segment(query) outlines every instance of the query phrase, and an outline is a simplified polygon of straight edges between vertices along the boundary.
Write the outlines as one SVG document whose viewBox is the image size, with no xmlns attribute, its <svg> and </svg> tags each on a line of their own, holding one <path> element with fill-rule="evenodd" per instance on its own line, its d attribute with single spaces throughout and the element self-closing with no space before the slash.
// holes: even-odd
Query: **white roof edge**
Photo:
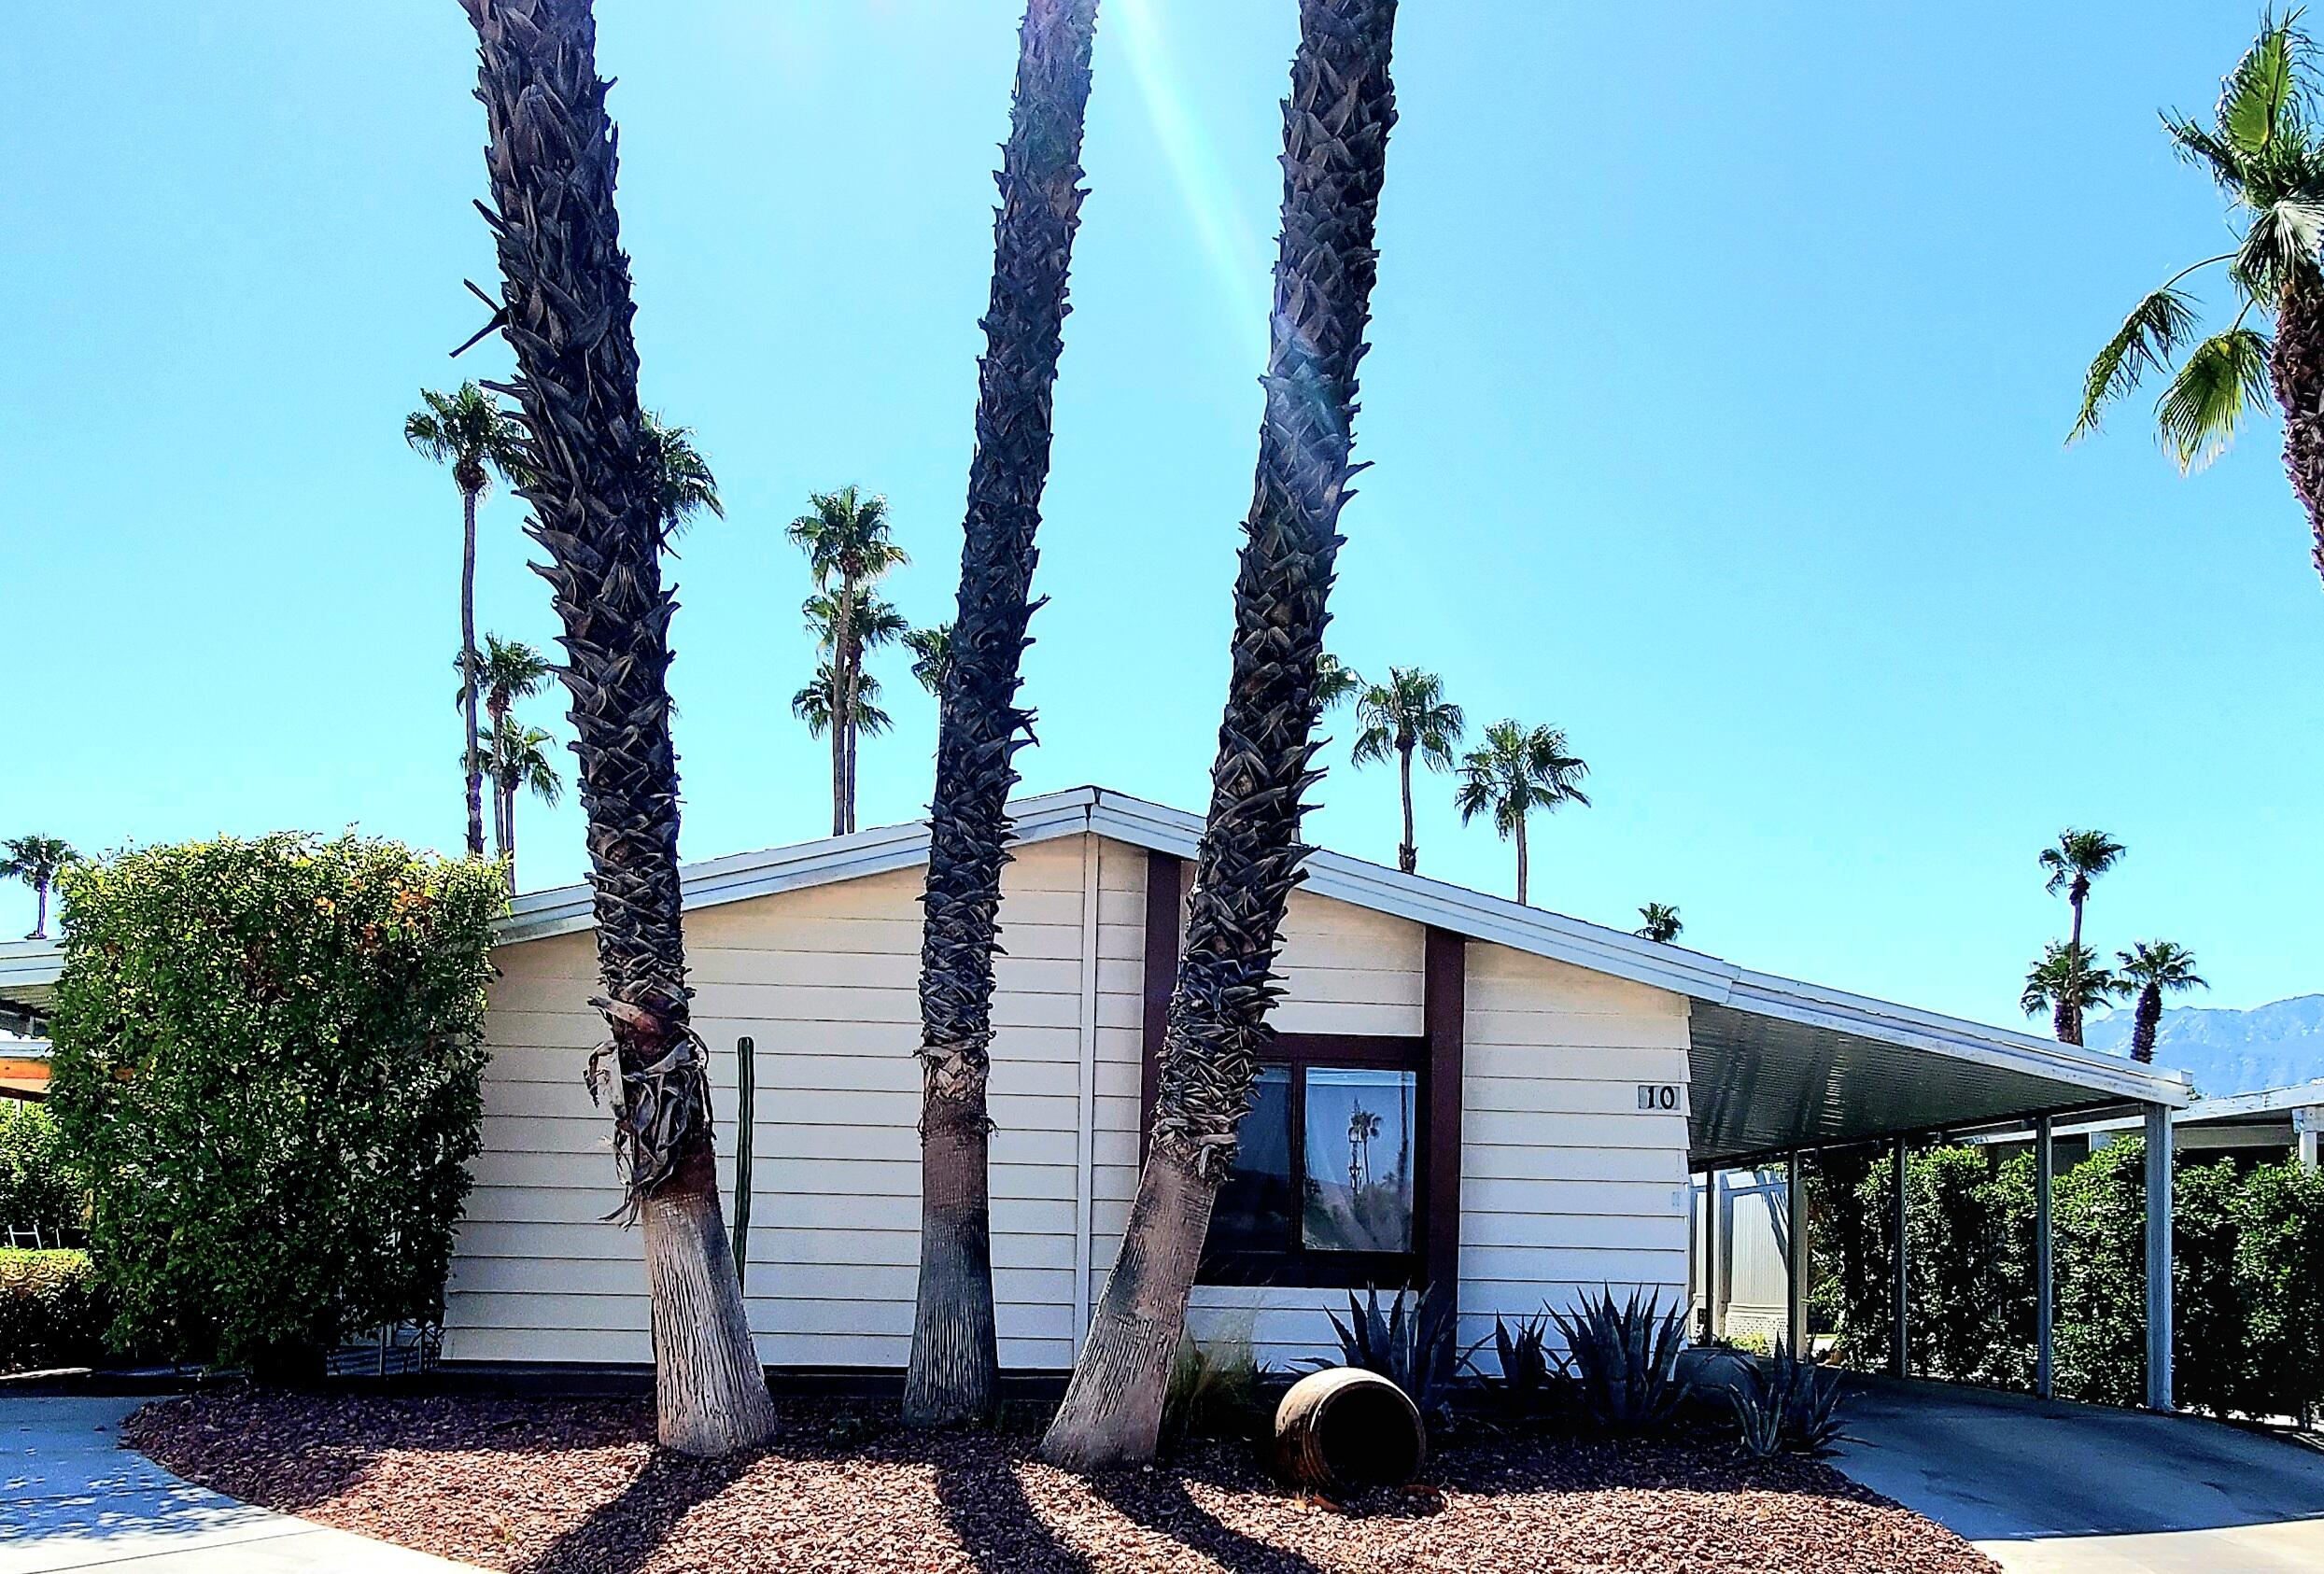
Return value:
<svg viewBox="0 0 2324 1574">
<path fill-rule="evenodd" d="M 0 943 L 0 993 L 10 984 L 23 986 L 53 984 L 61 974 L 63 948 L 59 940 L 46 940 Z"/>
<path fill-rule="evenodd" d="M 2191 1097 L 2186 1075 L 2094 1055 L 2029 1034 L 1740 968 L 1720 959 L 1320 849 L 1306 861 L 1304 884 L 1315 893 L 1734 1009 L 1828 1029 L 2092 1088 L 2111 1096 L 2184 1106 Z M 680 875 L 688 906 L 718 905 L 908 867 L 924 860 L 930 833 L 923 820 L 683 865 Z M 1203 817 L 1109 789 L 1083 785 L 1010 803 L 1014 842 L 1030 844 L 1089 831 L 1174 856 L 1193 857 L 1204 827 Z M 593 923 L 592 889 L 585 882 L 518 895 L 500 928 L 500 940 L 508 943 L 586 931 Z M 0 987 L 52 983 L 61 966 L 62 946 L 48 942 L 0 945 Z"/>
</svg>

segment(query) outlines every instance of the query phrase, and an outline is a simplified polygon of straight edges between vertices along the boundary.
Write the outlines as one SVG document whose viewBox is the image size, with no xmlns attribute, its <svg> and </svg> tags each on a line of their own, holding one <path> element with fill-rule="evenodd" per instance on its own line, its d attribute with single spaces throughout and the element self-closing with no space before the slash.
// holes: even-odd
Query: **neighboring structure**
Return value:
<svg viewBox="0 0 2324 1574">
<path fill-rule="evenodd" d="M 1316 853 L 1289 913 L 1275 1026 L 1280 1036 L 1217 1216 L 1191 1325 L 1198 1338 L 1247 1328 L 1262 1358 L 1281 1363 L 1329 1347 L 1327 1312 L 1354 1286 L 1456 1283 L 1465 1340 L 1601 1285 L 1641 1286 L 1674 1304 L 1689 1291 L 1690 1171 L 1769 1165 L 1800 1149 L 2071 1111 L 2176 1106 L 2188 1098 L 2183 1078 L 2032 1037 L 1745 971 L 1702 955 L 1329 852 Z M 687 944 L 697 1026 L 712 1048 L 721 1155 L 731 1155 L 737 1045 L 753 1042 L 757 1104 L 748 1299 L 762 1357 L 774 1368 L 894 1370 L 908 1354 L 918 1253 L 918 962 L 926 828 L 916 822 L 687 867 Z M 1018 1371 L 1068 1368 L 1127 1220 L 1200 818 L 1085 787 L 1014 804 L 1016 858 L 1005 878 L 993 1077 L 993 1216 L 1002 1361 Z M 637 1240 L 606 1217 L 619 1202 L 606 1118 L 582 1089 L 582 1059 L 602 1038 L 586 887 L 519 897 L 495 956 L 484 1145 L 449 1285 L 445 1358 L 472 1363 L 641 1363 L 651 1357 Z M 0 947 L 0 999 L 41 1005 L 37 959 Z"/>
<path fill-rule="evenodd" d="M 2211 1098 L 2199 1098 L 2174 1113 L 2175 1142 L 2178 1151 L 2272 1163 L 2293 1158 L 2312 1170 L 2318 1165 L 2318 1131 L 2324 1131 L 2324 1077 L 2303 1083 Z M 2081 1157 L 2139 1129 L 2137 1120 L 2120 1117 L 2058 1125 L 2055 1137 L 2062 1156 Z M 2018 1132 L 1971 1139 L 2008 1149 L 2025 1141 Z"/>
<path fill-rule="evenodd" d="M 49 1075 L 49 1046 L 45 1040 L 21 1038 L 0 1033 L 0 1097 L 36 1102 L 46 1100 Z"/>
</svg>

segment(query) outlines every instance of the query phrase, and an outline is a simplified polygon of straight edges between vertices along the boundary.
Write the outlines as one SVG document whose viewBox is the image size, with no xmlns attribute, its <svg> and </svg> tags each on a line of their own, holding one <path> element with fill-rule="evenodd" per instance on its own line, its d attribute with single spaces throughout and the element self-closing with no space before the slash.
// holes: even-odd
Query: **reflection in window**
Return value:
<svg viewBox="0 0 2324 1574">
<path fill-rule="evenodd" d="M 1302 1242 L 1308 1250 L 1401 1253 L 1412 1249 L 1414 1200 L 1413 1140 L 1416 1078 L 1411 1072 L 1313 1067 L 1306 1070 L 1303 1117 L 1304 1199 L 1302 1213 Z"/>
<path fill-rule="evenodd" d="M 1210 1249 L 1224 1251 L 1282 1251 L 1290 1240 L 1293 1195 L 1291 1072 L 1287 1065 L 1261 1066 L 1251 1109 L 1238 1128 L 1238 1154 L 1216 1202 L 1208 1241 Z"/>
</svg>

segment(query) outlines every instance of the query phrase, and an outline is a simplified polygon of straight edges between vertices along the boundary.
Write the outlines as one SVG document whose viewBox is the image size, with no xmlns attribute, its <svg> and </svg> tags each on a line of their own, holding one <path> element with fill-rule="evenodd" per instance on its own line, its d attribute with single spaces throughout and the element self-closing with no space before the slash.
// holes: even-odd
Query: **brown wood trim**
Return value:
<svg viewBox="0 0 2324 1574">
<path fill-rule="evenodd" d="M 1455 932 L 1430 926 L 1426 933 L 1424 953 L 1424 1025 L 1429 1047 L 1429 1073 L 1423 1082 L 1429 1108 L 1425 1151 L 1428 1176 L 1425 1233 L 1421 1244 L 1428 1284 L 1449 1286 L 1457 1300 L 1460 1237 L 1460 1194 L 1465 1016 L 1466 936 Z"/>
<path fill-rule="evenodd" d="M 1185 864 L 1181 858 L 1149 850 L 1147 871 L 1140 1094 L 1138 1124 L 1140 1163 L 1144 1162 L 1153 1111 L 1158 1098 L 1161 1063 L 1170 1003 L 1176 980 Z"/>
</svg>

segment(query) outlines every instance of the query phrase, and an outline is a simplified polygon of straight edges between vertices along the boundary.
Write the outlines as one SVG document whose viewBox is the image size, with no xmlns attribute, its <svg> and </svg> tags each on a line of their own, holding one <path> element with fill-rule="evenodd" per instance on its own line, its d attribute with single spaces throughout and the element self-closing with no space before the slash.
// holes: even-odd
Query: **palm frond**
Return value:
<svg viewBox="0 0 2324 1574">
<path fill-rule="evenodd" d="M 2296 27 L 2300 12 L 2294 11 L 2278 22 L 2271 16 L 2263 21 L 2261 33 L 2224 81 L 2216 114 L 2220 137 L 2247 159 L 2264 154 L 2279 141 L 2297 135 L 2303 120 L 2303 66 L 2308 42 Z"/>
<path fill-rule="evenodd" d="M 2203 341 L 2193 350 L 2158 402 L 2156 414 L 2162 440 L 2184 472 L 2203 469 L 2228 447 L 2249 407 L 2269 398 L 2268 360 L 2271 345 L 2267 335 L 2252 329 L 2232 329 Z"/>
<path fill-rule="evenodd" d="M 2258 209 L 2238 250 L 2232 270 L 2239 288 L 2255 301 L 2271 301 L 2288 281 L 2314 270 L 2324 241 L 2324 199 L 2305 191 L 2282 197 Z"/>
<path fill-rule="evenodd" d="M 2205 167 L 2218 185 L 2232 191 L 2241 189 L 2248 176 L 2242 156 L 2232 146 L 2197 122 L 2166 111 L 2160 118 L 2182 162 Z"/>
<path fill-rule="evenodd" d="M 2141 301 L 2093 360 L 2087 374 L 2084 400 L 2067 442 L 2071 443 L 2098 429 L 2105 405 L 2133 390 L 2146 372 L 2164 370 L 2176 350 L 2194 330 L 2196 318 L 2188 297 L 2167 285 Z"/>
</svg>

